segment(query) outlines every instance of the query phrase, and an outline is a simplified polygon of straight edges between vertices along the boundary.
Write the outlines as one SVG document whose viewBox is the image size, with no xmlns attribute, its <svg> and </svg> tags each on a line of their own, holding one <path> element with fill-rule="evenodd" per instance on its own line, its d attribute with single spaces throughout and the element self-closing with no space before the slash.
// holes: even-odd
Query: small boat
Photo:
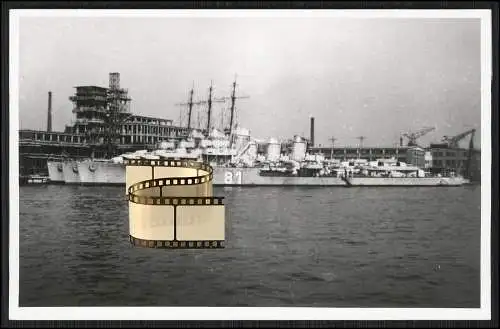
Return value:
<svg viewBox="0 0 500 329">
<path fill-rule="evenodd" d="M 49 182 L 49 178 L 48 176 L 34 175 L 28 175 L 30 176 L 25 176 L 20 178 L 21 183 L 28 184 L 46 184 Z"/>
</svg>

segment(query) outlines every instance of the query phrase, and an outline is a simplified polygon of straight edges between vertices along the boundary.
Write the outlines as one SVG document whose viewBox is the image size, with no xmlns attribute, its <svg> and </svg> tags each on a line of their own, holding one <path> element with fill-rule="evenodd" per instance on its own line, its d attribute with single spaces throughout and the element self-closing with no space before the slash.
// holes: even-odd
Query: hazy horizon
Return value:
<svg viewBox="0 0 500 329">
<path fill-rule="evenodd" d="M 194 81 L 195 100 L 206 99 L 210 82 L 214 81 L 215 97 L 228 96 L 236 73 L 238 78 L 238 94 L 251 97 L 237 101 L 237 118 L 240 125 L 249 129 L 256 138 L 290 138 L 297 134 L 309 137 L 309 116 L 315 116 L 315 145 L 331 146 L 329 138 L 334 135 L 337 145 L 357 145 L 357 136 L 365 136 L 364 146 L 390 146 L 398 143 L 401 132 L 434 126 L 436 130 L 421 138 L 420 143 L 438 142 L 443 135 L 455 135 L 472 128 L 477 128 L 475 144 L 480 144 L 481 94 L 480 19 L 307 18 L 51 18 L 21 17 L 20 22 L 20 101 L 20 129 L 46 129 L 47 91 L 52 91 L 53 130 L 60 131 L 73 120 L 72 103 L 68 100 L 77 85 L 92 85 L 107 86 L 109 72 L 121 72 L 121 87 L 127 88 L 132 99 L 131 109 L 134 114 L 166 118 L 178 123 L 181 108 L 175 104 L 186 102 Z M 219 123 L 220 105 L 214 104 L 213 123 Z"/>
</svg>

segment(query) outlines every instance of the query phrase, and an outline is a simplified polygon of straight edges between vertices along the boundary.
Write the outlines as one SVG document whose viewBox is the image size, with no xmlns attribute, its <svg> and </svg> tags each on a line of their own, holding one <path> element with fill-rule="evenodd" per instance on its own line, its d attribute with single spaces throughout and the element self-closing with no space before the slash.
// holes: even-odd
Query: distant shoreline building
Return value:
<svg viewBox="0 0 500 329">
<path fill-rule="evenodd" d="M 310 139 L 304 138 L 308 145 L 308 151 L 312 154 L 321 154 L 327 159 L 345 161 L 352 159 L 361 159 L 371 161 L 378 159 L 391 158 L 422 168 L 433 173 L 439 173 L 451 170 L 458 174 L 468 177 L 474 181 L 480 181 L 481 177 L 481 151 L 474 148 L 473 142 L 476 129 L 471 129 L 452 137 L 448 136 L 444 136 L 445 143 L 437 144 L 430 144 L 429 147 L 421 147 L 417 145 L 417 138 L 435 129 L 433 128 L 424 128 L 414 133 L 407 133 L 403 134 L 409 139 L 408 145 L 403 146 L 403 136 L 401 136 L 399 145 L 391 147 L 362 147 L 361 140 L 359 146 L 316 147 L 312 141 L 314 141 L 314 118 L 310 118 Z M 470 135 L 469 148 L 459 148 L 458 143 Z M 292 139 L 287 142 L 282 144 L 282 152 L 290 151 L 292 144 Z M 364 140 L 364 136 L 359 138 Z"/>
<path fill-rule="evenodd" d="M 466 173 L 469 149 L 461 148 L 451 148 L 444 144 L 432 144 L 427 148 L 415 147 L 366 147 L 362 148 L 354 147 L 345 147 L 341 146 L 335 147 L 313 147 L 308 150 L 313 154 L 323 154 L 326 159 L 332 159 L 331 155 L 333 154 L 333 159 L 344 161 L 351 159 L 363 159 L 371 161 L 384 158 L 395 158 L 400 161 L 420 167 L 434 173 L 438 173 L 448 170 L 452 170 L 463 175 L 469 175 L 472 180 L 476 181 L 480 181 L 481 154 L 480 150 L 474 149 L 471 151 L 470 174 Z"/>
</svg>

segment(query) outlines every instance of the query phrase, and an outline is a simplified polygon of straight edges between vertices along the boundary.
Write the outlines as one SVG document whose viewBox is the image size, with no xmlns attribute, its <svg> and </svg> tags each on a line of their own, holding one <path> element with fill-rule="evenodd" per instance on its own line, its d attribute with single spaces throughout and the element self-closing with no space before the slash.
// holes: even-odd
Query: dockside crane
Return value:
<svg viewBox="0 0 500 329">
<path fill-rule="evenodd" d="M 407 146 L 418 146 L 417 142 L 418 138 L 419 138 L 425 135 L 434 130 L 435 130 L 435 127 L 425 127 L 415 132 L 406 132 L 401 134 L 401 137 L 405 137 L 408 139 Z M 401 138 L 400 144 L 403 146 L 402 143 L 402 138 Z"/>
<path fill-rule="evenodd" d="M 469 135 L 471 135 L 469 143 L 468 153 L 467 155 L 465 172 L 467 177 L 471 178 L 471 165 L 473 153 L 474 146 L 474 142 L 473 142 L 476 130 L 477 129 L 471 129 L 452 137 L 448 136 L 443 136 L 442 141 L 446 143 L 449 148 L 459 148 L 459 142 L 465 138 Z"/>
<path fill-rule="evenodd" d="M 446 143 L 447 143 L 448 147 L 451 148 L 457 148 L 459 147 L 458 143 L 462 140 L 469 135 L 471 135 L 471 138 L 470 143 L 473 147 L 473 140 L 476 129 L 471 129 L 467 131 L 459 134 L 455 136 L 443 136 L 442 141 Z"/>
</svg>

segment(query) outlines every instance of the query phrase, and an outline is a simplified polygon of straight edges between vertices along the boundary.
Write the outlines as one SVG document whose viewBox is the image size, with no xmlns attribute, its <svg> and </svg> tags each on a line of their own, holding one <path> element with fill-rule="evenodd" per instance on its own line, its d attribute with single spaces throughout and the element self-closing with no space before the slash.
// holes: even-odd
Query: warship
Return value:
<svg viewBox="0 0 500 329">
<path fill-rule="evenodd" d="M 331 148 L 330 158 L 325 160 L 325 150 L 314 146 L 314 118 L 311 118 L 311 131 L 309 139 L 298 135 L 284 142 L 273 138 L 263 140 L 252 137 L 249 130 L 241 127 L 235 122 L 235 100 L 241 98 L 236 96 L 236 79 L 232 84 L 230 97 L 214 98 L 211 83 L 207 101 L 193 101 L 193 88 L 190 92 L 189 101 L 180 105 L 188 105 L 188 119 L 186 127 L 173 127 L 170 120 L 133 116 L 127 107 L 130 100 L 126 90 L 119 87 L 119 73 L 110 73 L 110 88 L 90 86 L 77 87 L 77 94 L 70 98 L 75 104 L 73 112 L 77 114 L 78 124 L 73 127 L 70 135 L 59 134 L 48 138 L 67 141 L 77 138 L 79 145 L 90 145 L 92 152 L 86 156 L 57 156 L 49 158 L 46 162 L 48 181 L 52 183 L 91 185 L 125 185 L 125 172 L 124 159 L 142 157 L 177 158 L 193 158 L 209 163 L 213 168 L 213 184 L 221 186 L 279 186 L 283 185 L 332 186 L 442 186 L 467 184 L 470 180 L 455 168 L 448 170 L 427 164 L 427 154 L 431 152 L 416 145 L 415 140 L 431 130 L 426 128 L 415 134 L 405 134 L 410 141 L 405 147 L 387 148 L 367 149 L 360 146 L 356 148 Z M 215 129 L 212 121 L 212 103 L 231 101 L 228 128 Z M 432 153 L 433 158 L 457 148 L 457 141 L 472 133 L 468 154 L 458 161 L 470 169 L 472 142 L 475 129 L 446 140 L 448 144 L 442 147 L 447 151 Z M 208 104 L 206 128 L 192 128 L 193 105 Z M 445 167 L 445 160 L 442 160 L 441 167 Z M 50 111 L 50 96 L 49 92 L 49 115 Z M 428 160 L 435 164 L 439 161 Z"/>
<path fill-rule="evenodd" d="M 274 139 L 268 140 L 267 151 L 265 155 L 257 153 L 259 142 L 250 138 L 247 130 L 237 130 L 234 147 L 229 147 L 229 140 L 217 136 L 215 129 L 207 139 L 203 139 L 199 144 L 204 146 L 194 147 L 194 143 L 187 145 L 181 141 L 177 147 L 172 143 L 164 143 L 153 151 L 143 150 L 125 154 L 109 160 L 98 160 L 69 161 L 62 165 L 55 162 L 49 163 L 49 168 L 59 167 L 50 171 L 57 172 L 57 178 L 67 184 L 96 185 L 125 185 L 125 167 L 123 163 L 125 159 L 156 159 L 160 161 L 167 161 L 171 159 L 191 159 L 195 161 L 207 161 L 213 168 L 213 186 L 281 186 L 285 185 L 300 186 L 457 186 L 469 183 L 469 180 L 451 171 L 446 174 L 433 174 L 419 167 L 400 161 L 395 158 L 384 158 L 371 161 L 363 159 L 351 159 L 346 161 L 330 160 L 320 155 L 311 155 L 306 152 L 306 142 L 299 136 L 295 136 L 291 154 L 280 154 L 280 144 Z M 68 169 L 61 171 L 60 167 Z"/>
</svg>

